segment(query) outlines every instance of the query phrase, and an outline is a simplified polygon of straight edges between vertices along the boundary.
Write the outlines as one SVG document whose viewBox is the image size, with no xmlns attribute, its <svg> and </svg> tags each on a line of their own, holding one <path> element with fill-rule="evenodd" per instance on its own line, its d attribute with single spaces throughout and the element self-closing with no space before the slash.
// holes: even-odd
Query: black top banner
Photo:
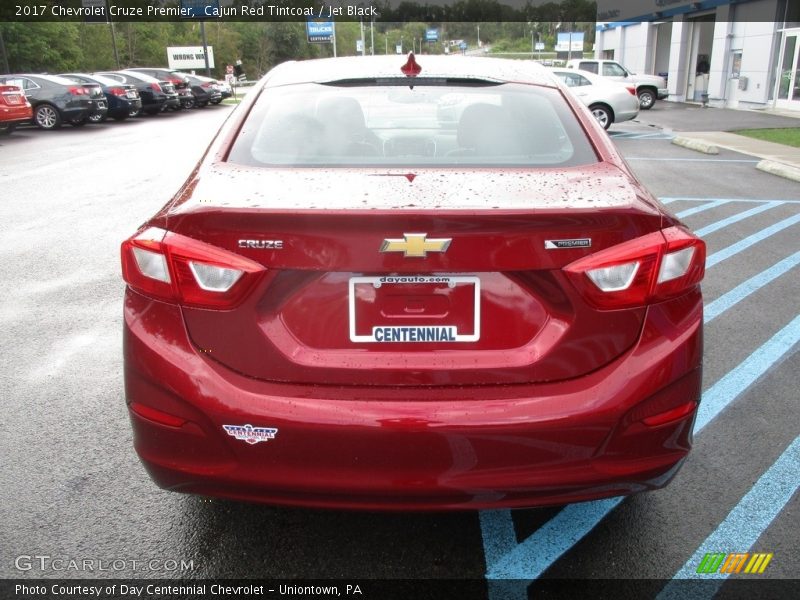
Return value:
<svg viewBox="0 0 800 600">
<path fill-rule="evenodd" d="M 324 21 L 425 22 L 433 23 L 456 22 L 632 22 L 662 20 L 722 9 L 725 20 L 740 21 L 794 22 L 800 19 L 800 4 L 793 0 L 544 0 L 217 0 L 4 0 L 0 5 L 0 22 L 164 22 L 184 20 L 294 22 L 312 19 Z"/>
<path fill-rule="evenodd" d="M 344 21 L 409 22 L 446 22 L 563 21 L 594 22 L 597 14 L 597 2 L 584 0 L 427 0 L 423 2 L 387 0 L 104 0 L 10 0 L 0 5 L 0 21 L 65 21 L 110 20 L 117 22 L 131 22 L 176 21 L 190 19 L 212 21 L 218 19 L 229 21 L 302 21 L 310 19 Z"/>
</svg>

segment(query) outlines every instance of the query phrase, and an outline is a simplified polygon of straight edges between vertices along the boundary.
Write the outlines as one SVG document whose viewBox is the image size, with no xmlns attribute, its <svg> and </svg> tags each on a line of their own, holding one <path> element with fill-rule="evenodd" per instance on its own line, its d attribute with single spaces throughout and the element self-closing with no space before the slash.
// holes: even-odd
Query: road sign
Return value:
<svg viewBox="0 0 800 600">
<path fill-rule="evenodd" d="M 309 19 L 306 23 L 308 43 L 331 43 L 334 35 L 334 23 L 331 21 Z"/>
<path fill-rule="evenodd" d="M 356 40 L 356 51 L 359 53 L 363 53 L 364 49 L 364 45 L 363 40 L 360 39 Z"/>
<path fill-rule="evenodd" d="M 462 51 L 466 50 L 468 46 L 466 42 L 462 41 L 459 45 L 459 47 Z"/>
<path fill-rule="evenodd" d="M 397 44 L 396 47 L 396 54 L 401 54 L 403 53 L 403 49 L 401 44 Z"/>
<path fill-rule="evenodd" d="M 439 33 L 438 29 L 433 28 L 426 30 L 425 41 L 428 42 L 434 42 L 438 41 L 439 37 Z"/>
<path fill-rule="evenodd" d="M 545 43 L 541 42 L 537 42 L 535 45 L 535 50 L 540 51 L 545 49 Z"/>
<path fill-rule="evenodd" d="M 234 73 L 234 69 L 233 65 L 230 65 L 230 64 L 226 66 L 226 74 L 232 74 Z"/>
<path fill-rule="evenodd" d="M 170 69 L 184 69 L 188 70 L 193 69 L 205 68 L 206 65 L 202 46 L 194 46 L 190 47 L 167 47 L 168 61 L 168 65 Z M 214 60 L 213 47 L 208 45 L 208 66 L 213 69 L 215 65 Z"/>
</svg>

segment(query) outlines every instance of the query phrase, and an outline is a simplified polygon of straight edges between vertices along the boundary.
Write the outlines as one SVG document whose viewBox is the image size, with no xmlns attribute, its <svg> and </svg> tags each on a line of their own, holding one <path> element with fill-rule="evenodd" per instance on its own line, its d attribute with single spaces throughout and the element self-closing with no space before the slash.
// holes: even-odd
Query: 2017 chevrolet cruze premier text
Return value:
<svg viewBox="0 0 800 600">
<path fill-rule="evenodd" d="M 138 454 L 155 482 L 171 490 L 280 504 L 371 509 L 467 509 L 567 503 L 658 488 L 669 482 L 689 452 L 701 381 L 703 244 L 639 184 L 591 113 L 546 72 L 521 61 L 412 55 L 331 59 L 283 64 L 270 72 L 231 115 L 182 189 L 122 246 L 126 396 Z"/>
</svg>

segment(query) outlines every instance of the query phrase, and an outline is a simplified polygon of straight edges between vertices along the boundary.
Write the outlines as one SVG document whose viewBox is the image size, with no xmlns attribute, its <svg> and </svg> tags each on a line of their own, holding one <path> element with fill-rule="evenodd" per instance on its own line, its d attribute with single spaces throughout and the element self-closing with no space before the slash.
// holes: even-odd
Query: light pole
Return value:
<svg viewBox="0 0 800 600">
<path fill-rule="evenodd" d="M 477 46 L 480 50 L 481 45 L 480 34 L 480 26 L 478 23 L 477 28 Z"/>
</svg>

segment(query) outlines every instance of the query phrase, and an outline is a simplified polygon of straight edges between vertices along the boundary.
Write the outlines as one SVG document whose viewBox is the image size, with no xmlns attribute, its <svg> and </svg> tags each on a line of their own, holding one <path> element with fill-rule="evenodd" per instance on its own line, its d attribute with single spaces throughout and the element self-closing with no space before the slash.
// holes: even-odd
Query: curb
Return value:
<svg viewBox="0 0 800 600">
<path fill-rule="evenodd" d="M 678 136 L 672 139 L 672 144 L 684 147 L 688 149 L 711 155 L 715 155 L 719 154 L 719 148 L 712 144 L 696 139 Z"/>
<path fill-rule="evenodd" d="M 756 165 L 756 169 L 794 181 L 800 182 L 800 168 L 799 168 L 775 161 L 766 159 L 761 161 Z"/>
</svg>

